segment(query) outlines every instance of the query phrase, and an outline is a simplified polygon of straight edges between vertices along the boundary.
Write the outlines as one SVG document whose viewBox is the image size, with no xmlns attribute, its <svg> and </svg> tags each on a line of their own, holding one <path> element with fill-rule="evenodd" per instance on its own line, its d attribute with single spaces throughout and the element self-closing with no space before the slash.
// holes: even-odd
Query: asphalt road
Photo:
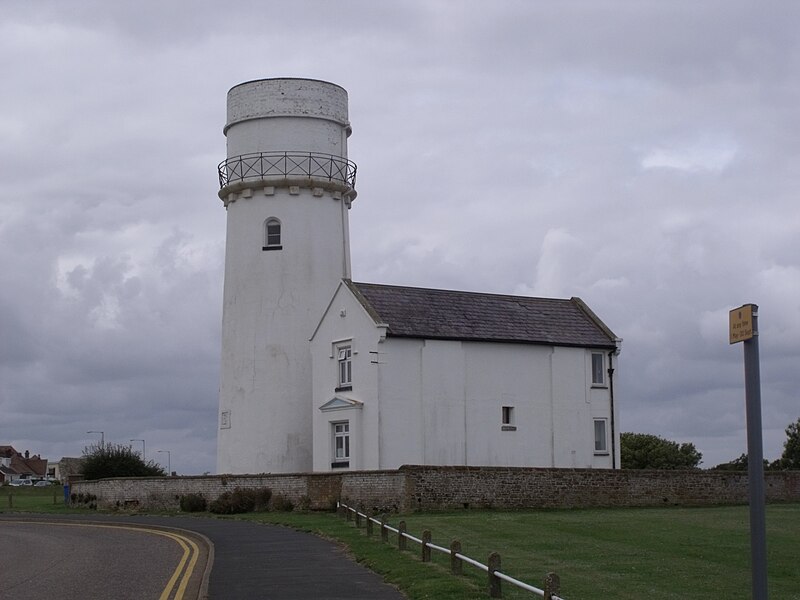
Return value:
<svg viewBox="0 0 800 600">
<path fill-rule="evenodd" d="M 59 522 L 91 519 L 92 523 L 118 522 L 148 527 L 164 527 L 199 533 L 211 541 L 213 561 L 207 587 L 208 597 L 214 600 L 259 599 L 290 600 L 404 600 L 404 595 L 382 581 L 380 577 L 350 559 L 340 547 L 335 544 L 312 535 L 281 527 L 241 521 L 200 518 L 102 515 L 65 515 L 57 517 Z M 137 571 L 152 563 L 152 555 L 147 551 L 137 557 L 117 552 L 108 556 L 111 563 L 118 554 L 124 567 L 138 561 Z M 131 596 L 72 594 L 59 593 L 55 596 L 43 595 L 37 597 L 127 598 L 158 598 L 160 594 Z M 6 521 L 15 515 L 0 516 L 0 540 L 4 537 Z M 102 574 L 89 570 L 91 578 L 101 578 Z M 74 571 L 78 579 L 85 580 L 83 571 Z M 0 545 L 1 556 L 7 556 L 5 545 Z M 42 515 L 39 520 L 54 520 L 55 517 Z M 196 590 L 194 597 L 187 593 L 186 598 L 198 597 Z M 0 586 L 0 599 L 5 597 Z M 158 561 L 168 561 L 165 556 Z"/>
<path fill-rule="evenodd" d="M 3 518 L 0 522 L 0 554 L 3 558 L 0 580 L 0 599 L 39 600 L 43 598 L 106 598 L 125 599 L 160 598 L 166 592 L 177 594 L 179 586 L 174 576 L 186 553 L 180 537 L 158 530 L 127 526 L 114 526 L 99 523 L 47 522 L 39 519 L 14 521 Z M 198 585 L 193 591 L 197 597 Z"/>
</svg>

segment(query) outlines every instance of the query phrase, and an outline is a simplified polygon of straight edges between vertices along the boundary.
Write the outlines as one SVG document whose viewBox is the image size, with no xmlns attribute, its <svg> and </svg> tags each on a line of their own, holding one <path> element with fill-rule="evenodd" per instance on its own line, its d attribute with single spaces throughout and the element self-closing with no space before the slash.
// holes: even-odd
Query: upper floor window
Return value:
<svg viewBox="0 0 800 600">
<path fill-rule="evenodd" d="M 605 386 L 605 355 L 601 352 L 592 352 L 591 357 L 592 385 L 599 386 Z"/>
<path fill-rule="evenodd" d="M 337 389 L 348 388 L 352 387 L 352 348 L 349 346 L 339 346 L 337 349 L 338 373 L 338 385 Z"/>
<path fill-rule="evenodd" d="M 269 218 L 265 223 L 265 228 L 264 235 L 265 233 L 263 250 L 278 250 L 282 249 L 281 240 L 281 222 L 275 218 Z"/>
</svg>

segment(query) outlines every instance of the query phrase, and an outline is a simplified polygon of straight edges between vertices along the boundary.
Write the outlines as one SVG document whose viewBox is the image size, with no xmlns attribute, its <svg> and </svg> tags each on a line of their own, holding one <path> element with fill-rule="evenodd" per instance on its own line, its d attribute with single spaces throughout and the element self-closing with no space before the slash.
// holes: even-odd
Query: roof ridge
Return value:
<svg viewBox="0 0 800 600">
<path fill-rule="evenodd" d="M 440 288 L 432 288 L 416 286 L 412 286 L 351 281 L 354 286 L 371 286 L 385 288 L 390 288 L 440 293 L 463 294 L 481 296 L 487 296 L 512 299 L 530 299 L 542 301 L 568 303 L 571 302 L 571 298 L 557 298 L 538 296 L 532 296 L 516 294 L 505 294 L 493 292 L 485 292 L 466 290 L 460 290 Z"/>
</svg>

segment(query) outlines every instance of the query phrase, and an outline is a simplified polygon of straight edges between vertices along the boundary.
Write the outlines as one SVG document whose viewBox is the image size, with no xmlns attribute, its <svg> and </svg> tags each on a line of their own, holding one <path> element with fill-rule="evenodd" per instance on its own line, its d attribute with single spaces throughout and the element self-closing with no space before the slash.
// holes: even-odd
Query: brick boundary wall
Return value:
<svg viewBox="0 0 800 600">
<path fill-rule="evenodd" d="M 250 488 L 269 487 L 274 495 L 293 501 L 294 505 L 320 510 L 332 508 L 339 498 L 374 512 L 400 512 L 462 508 L 566 508 L 736 504 L 747 503 L 747 474 L 743 472 L 522 468 L 513 467 L 404 466 L 398 470 L 259 475 L 230 475 L 109 479 L 74 482 L 71 493 L 94 494 L 100 506 L 108 508 L 178 509 L 181 494 L 201 493 L 210 501 L 227 491 L 239 487 Z M 800 471 L 765 472 L 765 490 L 767 502 L 800 502 Z"/>
</svg>

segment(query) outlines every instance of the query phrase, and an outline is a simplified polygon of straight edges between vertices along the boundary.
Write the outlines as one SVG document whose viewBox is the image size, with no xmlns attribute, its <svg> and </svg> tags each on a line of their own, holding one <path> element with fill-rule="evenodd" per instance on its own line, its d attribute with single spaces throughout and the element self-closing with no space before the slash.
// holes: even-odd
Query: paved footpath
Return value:
<svg viewBox="0 0 800 600">
<path fill-rule="evenodd" d="M 349 558 L 339 546 L 310 534 L 298 532 L 284 527 L 242 521 L 184 517 L 129 516 L 116 515 L 39 515 L 43 520 L 60 519 L 125 522 L 172 527 L 197 532 L 209 538 L 214 546 L 214 558 L 209 582 L 208 597 L 215 600 L 256 599 L 285 600 L 404 600 L 405 596 L 387 584 L 377 575 Z"/>
</svg>

